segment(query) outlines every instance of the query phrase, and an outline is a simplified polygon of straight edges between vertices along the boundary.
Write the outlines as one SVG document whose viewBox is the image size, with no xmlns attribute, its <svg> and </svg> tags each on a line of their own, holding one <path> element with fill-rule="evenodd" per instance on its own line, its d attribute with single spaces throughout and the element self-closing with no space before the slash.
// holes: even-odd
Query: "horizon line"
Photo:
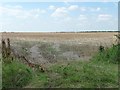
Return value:
<svg viewBox="0 0 120 90">
<path fill-rule="evenodd" d="M 21 32 L 23 31 L 19 32 L 13 32 L 7 31 L 9 32 L 5 31 L 1 32 L 0 33 L 76 33 L 89 32 L 120 32 L 119 30 L 115 31 L 66 31 L 54 32 L 34 32 L 36 31 L 32 32 Z"/>
</svg>

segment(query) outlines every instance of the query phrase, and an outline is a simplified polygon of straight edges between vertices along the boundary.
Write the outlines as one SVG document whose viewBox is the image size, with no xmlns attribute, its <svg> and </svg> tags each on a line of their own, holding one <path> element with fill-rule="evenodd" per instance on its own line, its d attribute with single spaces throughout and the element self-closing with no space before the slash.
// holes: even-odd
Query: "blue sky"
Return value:
<svg viewBox="0 0 120 90">
<path fill-rule="evenodd" d="M 116 2 L 5 2 L 1 4 L 0 5 L 0 19 L 1 17 L 0 23 L 0 27 L 2 31 L 17 32 L 48 32 L 71 31 L 94 31 L 99 31 L 103 30 L 107 31 L 112 30 L 117 30 L 118 28 L 118 3 Z"/>
</svg>

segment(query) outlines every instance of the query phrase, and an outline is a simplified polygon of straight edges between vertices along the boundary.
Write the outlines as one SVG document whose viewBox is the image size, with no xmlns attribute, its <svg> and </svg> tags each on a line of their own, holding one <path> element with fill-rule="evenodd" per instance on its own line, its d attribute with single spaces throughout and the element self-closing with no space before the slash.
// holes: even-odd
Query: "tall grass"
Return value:
<svg viewBox="0 0 120 90">
<path fill-rule="evenodd" d="M 64 62 L 61 64 L 55 63 L 44 73 L 36 71 L 33 72 L 32 69 L 25 65 L 15 60 L 14 59 L 12 63 L 6 64 L 4 63 L 2 67 L 3 67 L 3 88 L 8 87 L 16 88 L 17 87 L 27 87 L 31 88 L 34 87 L 38 88 L 43 87 L 43 88 L 48 87 L 55 87 L 60 88 L 58 87 L 69 88 L 117 88 L 118 86 L 118 68 L 119 54 L 118 56 L 119 50 L 119 45 L 114 45 L 110 48 L 107 48 L 103 50 L 105 51 L 99 52 L 89 61 L 70 61 Z M 45 46 L 47 48 L 44 52 L 46 53 L 44 54 L 55 54 L 55 51 L 51 48 L 49 48 Z M 50 51 L 47 51 L 48 50 Z"/>
<path fill-rule="evenodd" d="M 68 63 L 70 64 L 64 65 L 59 65 L 57 64 L 53 66 L 50 68 L 52 72 L 50 73 L 57 73 L 59 77 L 54 77 L 54 81 L 51 77 L 51 80 L 49 80 L 54 82 L 48 83 L 54 87 L 66 87 L 84 88 L 116 88 L 118 87 L 118 72 L 119 50 L 120 45 L 114 45 L 110 48 L 103 49 L 105 50 L 101 52 L 98 52 L 89 62 L 81 61 L 73 61 Z"/>
<path fill-rule="evenodd" d="M 118 87 L 118 70 L 117 72 L 118 68 L 117 65 L 113 64 L 98 62 L 85 62 L 76 61 L 72 62 L 68 65 L 56 65 L 51 67 L 52 72 L 57 73 L 59 75 L 59 79 L 58 77 L 54 77 L 55 79 L 53 80 L 55 81 L 51 80 L 52 82 L 49 84 L 52 85 L 54 87 L 62 87 L 69 88 L 67 87 L 74 88 L 104 88 L 108 87 L 108 88 L 112 87 L 113 88 Z"/>
<path fill-rule="evenodd" d="M 93 60 L 101 61 L 106 62 L 117 64 L 118 64 L 119 59 L 120 55 L 119 56 L 120 50 L 119 52 L 120 46 L 120 45 L 114 45 L 110 48 L 107 48 L 103 51 L 96 54 L 92 59 Z"/>
<path fill-rule="evenodd" d="M 20 88 L 28 84 L 32 78 L 33 73 L 31 69 L 27 66 L 15 60 L 13 62 L 8 64 L 4 63 L 2 65 L 2 87 L 5 88 Z"/>
</svg>

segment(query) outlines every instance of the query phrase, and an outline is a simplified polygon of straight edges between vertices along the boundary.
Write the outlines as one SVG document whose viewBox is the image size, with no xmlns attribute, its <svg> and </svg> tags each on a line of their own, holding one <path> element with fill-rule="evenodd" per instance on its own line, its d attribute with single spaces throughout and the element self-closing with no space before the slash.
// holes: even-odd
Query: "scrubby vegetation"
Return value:
<svg viewBox="0 0 120 90">
<path fill-rule="evenodd" d="M 27 66 L 15 60 L 16 61 L 14 61 L 11 63 L 7 64 L 3 63 L 2 66 L 2 72 L 3 70 L 2 75 L 2 87 L 5 88 L 15 88 L 22 87 L 28 84 L 32 78 L 33 74 L 32 70 Z"/>
<path fill-rule="evenodd" d="M 120 45 L 113 45 L 113 47 L 105 49 L 101 52 L 100 50 L 90 61 L 87 62 L 83 61 L 74 61 L 70 62 L 65 65 L 59 65 L 57 64 L 51 67 L 51 71 L 54 73 L 57 73 L 59 77 L 57 77 L 49 84 L 52 85 L 54 87 L 72 87 L 89 88 L 93 88 L 97 87 L 102 88 L 108 87 L 109 88 L 113 88 L 118 87 L 118 62 L 119 58 L 118 53 L 119 47 Z M 50 81 L 52 81 L 51 79 Z"/>
<path fill-rule="evenodd" d="M 117 87 L 118 85 L 118 80 L 117 65 L 107 63 L 97 62 L 72 62 L 68 65 L 55 65 L 55 66 L 51 68 L 53 73 L 54 72 L 56 73 L 60 76 L 59 77 L 55 77 L 55 78 L 50 84 L 54 87 L 69 87 L 73 88 L 71 87 L 88 88 L 93 88 L 98 87 L 102 88 L 107 87 Z"/>
<path fill-rule="evenodd" d="M 8 87 L 13 87 L 11 88 L 20 87 L 59 87 L 75 87 L 84 88 L 89 87 L 87 88 L 102 87 L 118 87 L 118 70 L 117 66 L 118 60 L 117 61 L 118 53 L 117 55 L 118 46 L 114 46 L 111 48 L 109 48 L 102 52 L 100 52 L 91 59 L 91 61 L 86 61 L 88 62 L 82 61 L 73 61 L 67 62 L 63 64 L 56 64 L 50 67 L 50 69 L 45 73 L 37 72 L 37 71 L 33 73 L 32 69 L 25 65 L 19 62 L 15 61 L 9 64 L 3 64 L 3 88 Z"/>
<path fill-rule="evenodd" d="M 53 46 L 47 43 L 42 43 L 40 47 L 39 46 L 40 50 L 38 51 L 43 51 L 41 53 L 44 58 L 45 56 L 45 60 L 46 59 L 53 62 L 56 60 L 58 54 L 60 54 L 52 47 Z"/>
<path fill-rule="evenodd" d="M 114 63 L 118 64 L 119 58 L 119 51 L 120 45 L 113 45 L 112 48 L 107 48 L 101 51 L 100 49 L 99 52 L 100 53 L 98 53 L 92 58 L 93 60 L 105 62 Z"/>
<path fill-rule="evenodd" d="M 82 61 L 78 60 L 70 61 L 56 62 L 51 66 L 44 72 L 40 72 L 39 70 L 35 70 L 27 65 L 20 62 L 14 58 L 12 61 L 13 62 L 5 63 L 7 62 L 3 62 L 2 67 L 2 87 L 5 88 L 24 88 L 22 87 L 31 88 L 38 88 L 55 87 L 60 88 L 58 87 L 71 88 L 106 88 L 104 87 L 111 88 L 117 88 L 118 86 L 118 70 L 119 54 L 118 55 L 120 46 L 118 43 L 118 45 L 114 45 L 110 48 L 103 48 L 101 45 L 99 49 L 98 48 L 98 53 L 88 61 Z M 50 45 L 43 45 L 45 44 L 41 45 L 41 46 L 44 52 L 41 54 L 45 55 L 49 55 L 46 57 L 52 56 L 54 53 L 55 57 L 57 53 L 54 50 Z"/>
</svg>

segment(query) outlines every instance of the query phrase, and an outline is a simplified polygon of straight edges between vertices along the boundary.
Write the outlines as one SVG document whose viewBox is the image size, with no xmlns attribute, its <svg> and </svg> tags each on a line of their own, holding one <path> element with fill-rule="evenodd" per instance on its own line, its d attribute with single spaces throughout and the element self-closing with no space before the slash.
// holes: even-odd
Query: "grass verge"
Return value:
<svg viewBox="0 0 120 90">
<path fill-rule="evenodd" d="M 8 64 L 4 63 L 2 65 L 2 87 L 5 88 L 20 88 L 28 84 L 32 78 L 32 73 L 33 73 L 31 69 L 27 66 L 17 61 L 13 61 L 13 62 Z"/>
<path fill-rule="evenodd" d="M 60 64 L 57 63 L 57 62 L 50 67 L 49 68 L 45 73 L 40 72 L 36 71 L 33 72 L 30 68 L 23 64 L 19 62 L 15 61 L 9 64 L 3 64 L 3 87 L 13 87 L 11 88 L 20 87 L 39 88 L 53 87 L 58 88 L 117 88 L 118 86 L 118 57 L 120 57 L 116 55 L 118 55 L 118 50 L 119 46 L 114 46 L 111 48 L 106 49 L 102 52 L 98 52 L 90 61 L 67 61 Z M 47 52 L 48 52 L 49 48 L 44 51 Z M 51 47 L 50 49 L 51 53 L 52 53 Z"/>
</svg>

